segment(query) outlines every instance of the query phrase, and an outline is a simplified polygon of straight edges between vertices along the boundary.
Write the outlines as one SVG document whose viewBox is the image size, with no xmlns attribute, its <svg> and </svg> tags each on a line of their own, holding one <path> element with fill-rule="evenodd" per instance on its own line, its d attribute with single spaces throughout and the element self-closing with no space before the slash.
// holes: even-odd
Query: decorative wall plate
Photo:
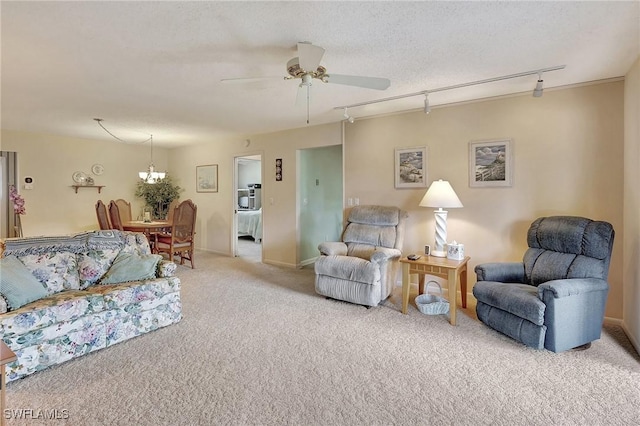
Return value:
<svg viewBox="0 0 640 426">
<path fill-rule="evenodd" d="M 73 173 L 72 177 L 73 181 L 77 183 L 78 184 L 83 184 L 86 180 L 86 175 L 85 173 L 80 171 L 77 171 Z"/>
<path fill-rule="evenodd" d="M 102 175 L 104 171 L 104 168 L 102 164 L 94 164 L 91 169 L 93 174 L 96 175 Z"/>
</svg>

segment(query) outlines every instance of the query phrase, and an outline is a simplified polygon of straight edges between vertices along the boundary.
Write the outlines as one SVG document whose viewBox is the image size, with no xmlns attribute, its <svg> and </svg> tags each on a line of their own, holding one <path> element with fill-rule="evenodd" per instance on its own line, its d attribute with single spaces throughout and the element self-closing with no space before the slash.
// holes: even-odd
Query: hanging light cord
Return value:
<svg viewBox="0 0 640 426">
<path fill-rule="evenodd" d="M 150 140 L 150 166 L 154 166 L 153 161 L 153 138 L 152 134 L 149 140 Z"/>
<path fill-rule="evenodd" d="M 122 139 L 115 135 L 106 128 L 102 123 L 103 119 L 99 118 L 94 118 L 94 122 L 95 120 L 103 130 L 115 139 L 121 142 L 126 144 L 130 144 L 134 142 L 130 142 L 129 142 Z M 140 142 L 136 142 L 134 143 L 138 143 L 142 144 L 152 140 L 152 135 L 150 135 L 150 137 Z M 139 133 L 143 133 L 145 132 L 141 132 Z"/>
</svg>

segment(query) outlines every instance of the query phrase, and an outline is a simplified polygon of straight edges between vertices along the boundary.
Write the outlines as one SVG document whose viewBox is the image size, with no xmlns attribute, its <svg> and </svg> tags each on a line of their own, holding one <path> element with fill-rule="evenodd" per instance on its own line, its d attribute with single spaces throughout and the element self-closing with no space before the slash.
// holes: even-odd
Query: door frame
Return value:
<svg viewBox="0 0 640 426">
<path fill-rule="evenodd" d="M 238 209 L 237 202 L 238 198 L 237 193 L 239 177 L 238 178 L 239 160 L 242 158 L 258 156 L 260 157 L 260 170 L 262 190 L 261 192 L 262 196 L 263 236 L 261 240 L 261 263 L 264 257 L 264 206 L 264 195 L 265 187 L 263 183 L 264 181 L 264 151 L 256 151 L 239 154 L 235 154 L 233 158 L 232 195 L 231 200 L 231 211 L 232 219 L 231 223 L 232 227 L 231 233 L 231 255 L 234 257 L 238 257 L 238 243 L 237 220 L 237 213 Z"/>
</svg>

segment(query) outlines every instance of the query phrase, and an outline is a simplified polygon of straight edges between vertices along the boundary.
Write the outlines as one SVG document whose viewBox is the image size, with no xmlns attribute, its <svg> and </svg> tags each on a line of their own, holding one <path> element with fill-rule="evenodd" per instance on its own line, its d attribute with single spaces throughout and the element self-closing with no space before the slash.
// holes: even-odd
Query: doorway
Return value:
<svg viewBox="0 0 640 426">
<path fill-rule="evenodd" d="M 15 237 L 22 233 L 21 226 L 18 230 L 19 217 L 14 212 L 13 205 L 9 199 L 9 190 L 10 186 L 17 186 L 18 177 L 17 170 L 17 152 L 0 151 L 0 237 L 1 238 Z"/>
<path fill-rule="evenodd" d="M 234 165 L 234 186 L 235 194 L 234 199 L 233 250 L 234 256 L 257 262 L 262 261 L 262 187 L 262 154 L 235 156 Z"/>
<path fill-rule="evenodd" d="M 299 208 L 298 261 L 301 267 L 314 263 L 319 253 L 317 248 L 320 243 L 326 241 L 340 241 L 343 219 L 343 160 L 342 145 L 336 145 L 323 147 L 303 149 L 298 151 L 300 170 L 298 185 L 299 190 L 298 199 Z"/>
</svg>

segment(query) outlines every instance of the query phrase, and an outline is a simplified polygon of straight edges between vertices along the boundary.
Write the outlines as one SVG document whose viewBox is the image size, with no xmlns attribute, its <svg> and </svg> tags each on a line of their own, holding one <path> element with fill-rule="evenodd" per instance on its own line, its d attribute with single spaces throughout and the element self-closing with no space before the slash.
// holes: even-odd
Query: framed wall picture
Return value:
<svg viewBox="0 0 640 426">
<path fill-rule="evenodd" d="M 196 192 L 218 192 L 218 167 L 217 163 L 212 165 L 206 165 L 196 166 Z"/>
<path fill-rule="evenodd" d="M 275 177 L 276 181 L 282 181 L 283 171 L 283 163 L 281 158 L 279 158 L 275 160 Z"/>
<path fill-rule="evenodd" d="M 421 188 L 427 186 L 427 147 L 416 147 L 414 148 L 405 148 L 395 149 L 395 188 Z"/>
<path fill-rule="evenodd" d="M 469 144 L 469 183 L 470 187 L 508 187 L 512 186 L 512 176 L 513 172 L 512 155 L 512 139 L 500 139 L 502 140 L 480 141 L 471 141 Z"/>
</svg>

